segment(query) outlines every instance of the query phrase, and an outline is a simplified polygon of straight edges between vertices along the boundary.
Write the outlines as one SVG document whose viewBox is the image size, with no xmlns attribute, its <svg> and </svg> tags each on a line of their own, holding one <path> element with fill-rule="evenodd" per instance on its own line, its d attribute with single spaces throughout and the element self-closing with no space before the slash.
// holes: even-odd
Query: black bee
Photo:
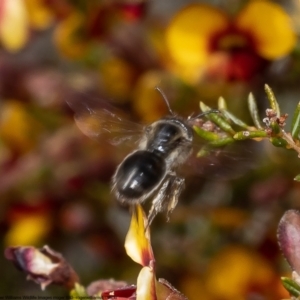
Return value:
<svg viewBox="0 0 300 300">
<path fill-rule="evenodd" d="M 215 110 L 208 111 L 192 118 L 185 119 L 174 114 L 170 107 L 166 97 L 160 89 L 156 88 L 161 94 L 169 110 L 169 115 L 163 118 L 158 120 L 147 126 L 142 126 L 122 119 L 110 109 L 106 109 L 96 110 L 84 102 L 76 105 L 72 102 L 68 104 L 78 113 L 75 116 L 75 120 L 80 129 L 87 135 L 94 138 L 99 136 L 103 133 L 111 134 L 114 138 L 110 139 L 111 142 L 117 144 L 125 140 L 132 135 L 139 133 L 139 138 L 137 142 L 136 149 L 126 156 L 122 162 L 118 166 L 112 179 L 112 190 L 117 199 L 120 203 L 132 205 L 142 203 L 152 196 L 152 204 L 148 216 L 148 225 L 150 225 L 157 213 L 166 210 L 168 216 L 176 206 L 180 195 L 184 187 L 185 179 L 177 175 L 176 170 L 188 159 L 192 152 L 193 144 L 194 132 L 192 127 L 196 119 L 201 117 L 206 114 L 219 112 Z"/>
</svg>

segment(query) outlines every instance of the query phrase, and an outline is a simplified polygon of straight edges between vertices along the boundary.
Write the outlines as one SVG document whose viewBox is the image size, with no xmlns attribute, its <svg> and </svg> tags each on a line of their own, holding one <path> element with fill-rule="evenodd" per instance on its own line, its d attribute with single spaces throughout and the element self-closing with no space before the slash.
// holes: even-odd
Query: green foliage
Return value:
<svg viewBox="0 0 300 300">
<path fill-rule="evenodd" d="M 75 300 L 79 300 L 85 298 L 89 298 L 87 293 L 84 287 L 81 285 L 77 283 L 76 284 L 74 289 L 70 291 L 70 298 Z"/>
<path fill-rule="evenodd" d="M 282 277 L 281 280 L 283 285 L 286 289 L 292 296 L 297 297 L 296 299 L 300 299 L 300 287 L 295 281 L 291 279 L 286 277 Z"/>
<path fill-rule="evenodd" d="M 209 153 L 209 147 L 220 147 L 225 146 L 234 142 L 251 139 L 258 141 L 265 139 L 268 139 L 274 146 L 294 150 L 300 155 L 300 140 L 299 136 L 300 128 L 300 102 L 297 106 L 293 116 L 291 128 L 286 131 L 285 124 L 288 114 L 280 114 L 280 107 L 272 90 L 266 83 L 265 87 L 265 91 L 269 100 L 270 108 L 266 109 L 266 117 L 261 120 L 260 119 L 255 99 L 252 93 L 249 94 L 248 101 L 248 106 L 254 125 L 248 125 L 233 114 L 227 110 L 227 105 L 225 99 L 220 96 L 218 103 L 218 108 L 220 113 L 213 113 L 206 115 L 207 119 L 215 125 L 208 128 L 205 123 L 200 126 L 194 126 L 194 129 L 197 134 L 208 142 L 205 148 L 201 149 L 197 156 L 204 156 Z M 204 113 L 212 109 L 200 101 L 200 107 Z M 294 179 L 299 181 L 300 175 L 297 175 Z"/>
<path fill-rule="evenodd" d="M 205 115 L 211 124 L 205 122 L 199 126 L 194 126 L 194 130 L 199 136 L 207 141 L 206 145 L 198 152 L 197 156 L 200 157 L 208 155 L 212 147 L 218 147 L 225 146 L 232 143 L 250 139 L 257 141 L 261 141 L 264 139 L 268 139 L 272 145 L 290 150 L 291 149 L 297 152 L 300 158 L 300 101 L 294 111 L 291 128 L 286 129 L 286 124 L 287 114 L 281 114 L 279 105 L 271 88 L 265 84 L 265 91 L 269 100 L 270 108 L 266 109 L 266 116 L 261 121 L 259 114 L 256 101 L 252 93 L 249 94 L 248 101 L 248 106 L 253 122 L 254 126 L 250 126 L 228 111 L 226 102 L 224 98 L 220 97 L 218 103 L 218 109 L 221 113 L 212 113 Z M 292 299 L 300 299 L 300 286 L 297 282 L 290 278 L 282 277 L 282 284 L 292 297 Z M 200 101 L 200 107 L 204 113 L 212 109 Z M 293 179 L 300 182 L 300 173 Z"/>
<path fill-rule="evenodd" d="M 294 113 L 292 123 L 292 135 L 293 139 L 297 139 L 299 138 L 300 124 L 300 102 L 299 102 Z"/>
</svg>

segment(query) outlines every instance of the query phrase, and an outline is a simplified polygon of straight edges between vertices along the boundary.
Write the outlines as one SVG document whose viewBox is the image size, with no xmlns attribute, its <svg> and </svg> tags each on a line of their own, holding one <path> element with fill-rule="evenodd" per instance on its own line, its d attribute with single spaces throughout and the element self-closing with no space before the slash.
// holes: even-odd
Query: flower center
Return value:
<svg viewBox="0 0 300 300">
<path fill-rule="evenodd" d="M 245 32 L 238 31 L 237 29 L 233 28 L 229 28 L 224 31 L 216 33 L 216 34 L 211 37 L 210 48 L 212 52 L 216 51 L 220 51 L 233 52 L 244 50 L 251 52 L 255 52 L 255 49 L 252 37 L 248 34 Z"/>
<path fill-rule="evenodd" d="M 247 47 L 248 43 L 248 40 L 243 36 L 239 34 L 230 34 L 222 36 L 218 42 L 218 48 L 222 50 L 228 50 L 238 48 L 243 48 Z"/>
</svg>

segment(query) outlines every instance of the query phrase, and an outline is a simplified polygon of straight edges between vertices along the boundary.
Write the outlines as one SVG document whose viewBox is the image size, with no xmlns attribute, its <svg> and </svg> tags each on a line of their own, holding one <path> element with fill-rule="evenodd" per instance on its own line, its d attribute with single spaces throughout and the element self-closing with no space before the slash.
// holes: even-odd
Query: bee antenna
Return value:
<svg viewBox="0 0 300 300">
<path fill-rule="evenodd" d="M 220 111 L 216 109 L 210 109 L 210 110 L 203 112 L 194 117 L 190 118 L 193 119 L 197 119 L 202 117 L 208 114 L 215 113 L 220 113 Z"/>
<path fill-rule="evenodd" d="M 155 89 L 156 90 L 160 93 L 167 106 L 168 109 L 171 115 L 174 115 L 174 113 L 171 108 L 168 100 L 165 94 L 160 88 L 161 87 L 156 86 Z"/>
</svg>

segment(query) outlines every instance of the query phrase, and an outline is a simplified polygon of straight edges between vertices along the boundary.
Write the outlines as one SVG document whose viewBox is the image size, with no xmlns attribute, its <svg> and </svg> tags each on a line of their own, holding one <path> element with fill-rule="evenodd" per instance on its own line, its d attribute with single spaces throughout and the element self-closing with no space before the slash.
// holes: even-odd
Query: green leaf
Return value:
<svg viewBox="0 0 300 300">
<path fill-rule="evenodd" d="M 295 177 L 294 178 L 295 181 L 300 181 L 300 174 L 299 174 Z"/>
<path fill-rule="evenodd" d="M 293 280 L 289 278 L 285 277 L 281 277 L 281 280 L 283 285 L 286 289 L 292 296 L 296 297 L 300 296 L 300 286 Z"/>
<path fill-rule="evenodd" d="M 267 95 L 271 108 L 276 112 L 278 118 L 279 116 L 280 118 L 280 110 L 279 105 L 274 94 L 272 90 L 269 86 L 270 85 L 265 84 L 265 91 Z"/>
<path fill-rule="evenodd" d="M 299 139 L 300 123 L 300 102 L 299 102 L 294 113 L 292 121 L 292 127 L 291 132 L 293 139 Z"/>
<path fill-rule="evenodd" d="M 208 115 L 207 114 L 207 118 L 213 122 L 220 128 L 225 132 L 226 132 L 233 136 L 235 133 L 235 132 L 231 126 L 220 114 L 216 113 L 212 113 Z M 203 103 L 204 102 L 200 102 L 200 107 L 203 112 L 205 112 L 211 110 L 211 108 Z"/>
<path fill-rule="evenodd" d="M 231 137 L 227 137 L 223 138 L 219 138 L 218 140 L 216 140 L 209 142 L 209 145 L 215 147 L 220 147 L 228 145 L 234 142 L 235 140 Z"/>
<path fill-rule="evenodd" d="M 81 297 L 88 297 L 88 295 L 84 287 L 81 285 L 77 283 L 75 283 L 75 287 L 74 289 L 70 291 L 70 295 L 72 299 L 76 300 L 76 299 L 80 300 Z"/>
<path fill-rule="evenodd" d="M 201 128 L 202 127 L 194 126 L 193 128 L 198 135 L 204 139 L 208 141 L 212 141 L 217 140 L 219 139 L 219 135 L 213 132 L 207 131 Z"/>
<path fill-rule="evenodd" d="M 286 140 L 282 138 L 278 137 L 273 137 L 275 138 L 270 138 L 270 142 L 275 146 L 278 147 L 282 147 L 286 148 L 286 147 L 288 144 Z"/>
<path fill-rule="evenodd" d="M 221 96 L 220 98 L 219 96 L 218 103 L 218 109 L 221 110 L 227 110 L 227 104 L 224 98 Z"/>
<path fill-rule="evenodd" d="M 248 107 L 252 118 L 255 126 L 259 129 L 263 129 L 258 112 L 257 104 L 255 99 L 252 93 L 250 93 L 248 97 Z"/>
<path fill-rule="evenodd" d="M 244 140 L 256 138 L 263 138 L 268 137 L 267 133 L 263 130 L 256 130 L 254 131 L 241 131 L 235 134 L 233 137 L 236 140 Z"/>
<path fill-rule="evenodd" d="M 235 124 L 241 127 L 241 128 L 248 129 L 249 127 L 248 125 L 228 111 L 226 110 L 222 110 L 222 112 L 226 118 L 227 118 L 233 122 Z"/>
<path fill-rule="evenodd" d="M 277 135 L 280 133 L 281 133 L 281 128 L 277 122 L 272 120 L 270 123 L 269 127 L 272 129 L 272 134 L 271 134 L 272 136 Z"/>
</svg>

